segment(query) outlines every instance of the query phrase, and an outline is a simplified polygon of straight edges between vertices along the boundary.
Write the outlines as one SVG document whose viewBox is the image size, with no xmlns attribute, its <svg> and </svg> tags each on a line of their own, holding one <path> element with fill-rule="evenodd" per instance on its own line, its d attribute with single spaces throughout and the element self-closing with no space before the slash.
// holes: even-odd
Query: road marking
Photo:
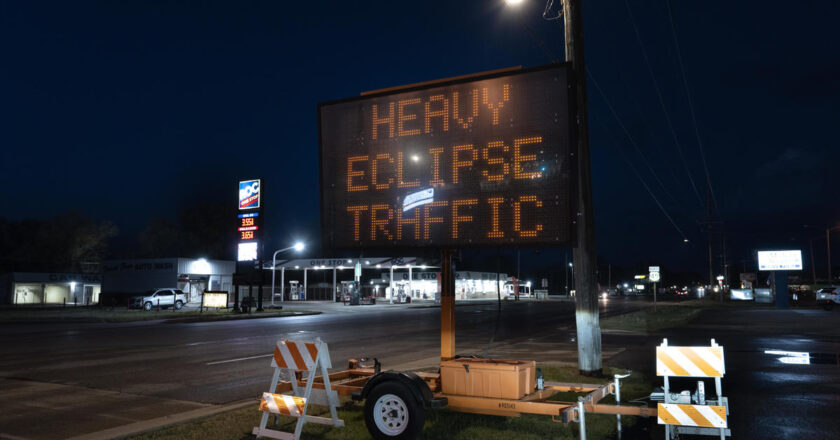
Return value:
<svg viewBox="0 0 840 440">
<path fill-rule="evenodd" d="M 247 357 L 227 360 L 210 362 L 205 364 L 206 365 L 213 365 L 229 363 L 255 359 L 271 357 L 273 356 L 273 354 L 269 354 L 267 355 L 263 355 Z"/>
</svg>

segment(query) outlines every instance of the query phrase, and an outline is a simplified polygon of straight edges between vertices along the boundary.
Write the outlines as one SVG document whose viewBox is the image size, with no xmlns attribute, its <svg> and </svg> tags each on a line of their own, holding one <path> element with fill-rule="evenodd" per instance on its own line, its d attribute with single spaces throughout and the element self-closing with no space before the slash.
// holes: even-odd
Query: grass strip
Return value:
<svg viewBox="0 0 840 440">
<path fill-rule="evenodd" d="M 526 415 L 519 417 L 505 417 L 460 413 L 446 409 L 426 409 L 424 430 L 420 438 L 430 440 L 486 440 L 519 439 L 530 440 L 557 439 L 579 439 L 579 429 L 576 423 L 566 425 L 552 421 L 550 416 Z M 253 407 L 236 410 L 152 432 L 132 438 L 136 440 L 156 440 L 251 439 L 251 429 L 259 424 L 260 416 L 255 399 Z M 363 403 L 358 403 L 342 397 L 342 404 L 338 410 L 340 419 L 345 421 L 346 427 L 336 428 L 310 423 L 304 426 L 302 438 L 316 440 L 352 440 L 371 439 L 364 423 Z M 605 368 L 606 377 L 602 379 L 579 376 L 576 367 L 539 364 L 548 381 L 587 383 L 605 383 L 615 374 L 625 373 L 620 368 Z M 616 417 L 611 415 L 586 414 L 587 438 L 599 440 L 613 438 L 616 430 Z M 652 385 L 649 379 L 636 373 L 622 382 L 622 394 L 624 402 L 645 396 L 650 392 Z M 281 416 L 275 429 L 292 432 L 297 419 Z M 625 432 L 641 421 L 636 417 L 624 417 L 622 421 Z M 328 409 L 316 406 L 313 415 L 329 415 Z M 611 396 L 601 401 L 606 404 L 615 402 Z M 576 400 L 575 395 L 563 395 L 563 399 Z M 271 417 L 269 426 L 273 426 Z"/>
<path fill-rule="evenodd" d="M 655 332 L 663 329 L 677 327 L 685 325 L 689 323 L 697 317 L 701 312 L 707 308 L 699 305 L 666 305 L 668 306 L 647 307 L 644 309 L 634 312 L 605 318 L 600 321 L 601 329 L 607 329 L 649 333 Z"/>
</svg>

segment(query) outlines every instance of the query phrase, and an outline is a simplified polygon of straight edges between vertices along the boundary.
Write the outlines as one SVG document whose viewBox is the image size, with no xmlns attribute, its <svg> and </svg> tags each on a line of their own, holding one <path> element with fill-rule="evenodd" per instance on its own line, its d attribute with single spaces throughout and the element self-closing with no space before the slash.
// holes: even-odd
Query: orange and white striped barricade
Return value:
<svg viewBox="0 0 840 440">
<path fill-rule="evenodd" d="M 258 437 L 267 437 L 282 440 L 299 440 L 304 423 L 310 422 L 339 427 L 344 426 L 344 422 L 338 418 L 337 409 L 339 402 L 337 392 L 331 388 L 328 369 L 332 367 L 326 343 L 316 337 L 315 341 L 304 341 L 284 340 L 278 341 L 275 347 L 271 366 L 275 369 L 269 391 L 262 395 L 259 408 L 263 413 L 259 427 L 255 427 L 252 433 Z M 296 417 L 297 421 L 294 433 L 290 433 L 266 428 L 270 414 Z M 285 371 L 292 386 L 292 394 L 275 394 L 280 377 L 281 371 Z M 331 418 L 307 415 L 310 404 L 329 406 Z M 323 377 L 324 389 L 312 389 L 317 371 Z M 303 387 L 299 386 L 296 376 L 297 371 L 307 371 Z"/>
<path fill-rule="evenodd" d="M 679 434 L 692 435 L 719 435 L 722 440 L 731 433 L 727 421 L 729 411 L 727 398 L 722 396 L 722 387 L 721 380 L 725 373 L 724 350 L 712 338 L 710 346 L 691 347 L 669 346 L 665 338 L 662 344 L 656 348 L 656 374 L 664 378 L 664 402 L 658 404 L 658 423 L 665 426 L 666 440 L 669 440 Z M 669 378 L 714 378 L 717 400 L 706 400 L 705 387 L 703 380 L 697 382 L 697 390 L 693 395 L 688 391 L 671 394 Z"/>
</svg>

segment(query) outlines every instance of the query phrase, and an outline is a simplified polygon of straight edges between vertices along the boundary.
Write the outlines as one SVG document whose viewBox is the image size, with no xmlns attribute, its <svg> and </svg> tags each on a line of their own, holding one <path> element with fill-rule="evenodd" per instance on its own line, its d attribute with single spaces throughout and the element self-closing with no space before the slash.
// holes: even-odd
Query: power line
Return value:
<svg viewBox="0 0 840 440">
<path fill-rule="evenodd" d="M 657 96 L 665 117 L 672 137 L 680 158 L 695 194 L 702 207 L 703 201 L 697 188 L 691 172 L 689 169 L 669 113 L 665 104 L 661 90 L 649 60 L 648 54 L 640 35 L 629 1 L 625 0 L 625 4 L 638 42 L 642 52 L 645 63 L 654 85 Z"/>
<path fill-rule="evenodd" d="M 706 177 L 707 185 L 717 213 L 720 218 L 720 210 L 712 187 L 709 170 L 707 163 L 703 143 L 699 131 L 691 93 L 689 88 L 682 58 L 680 46 L 676 31 L 672 12 L 670 4 L 670 0 L 665 0 L 669 18 L 672 34 L 676 48 L 676 52 L 684 87 L 687 97 L 691 116 Z"/>
<path fill-rule="evenodd" d="M 668 191 L 646 159 L 638 145 L 630 134 L 626 127 L 619 116 L 592 73 L 587 66 L 586 71 L 593 84 L 618 122 L 625 134 L 628 138 L 643 162 L 663 191 L 674 203 L 679 204 L 676 200 Z"/>
<path fill-rule="evenodd" d="M 622 157 L 642 184 L 661 211 L 676 230 L 677 230 L 684 241 L 688 240 L 686 235 L 669 214 L 640 174 L 635 166 L 629 159 L 626 154 L 611 135 L 603 122 L 592 113 L 591 115 L 599 124 L 610 139 L 612 144 L 620 153 Z M 617 115 L 613 114 L 617 119 Z"/>
</svg>

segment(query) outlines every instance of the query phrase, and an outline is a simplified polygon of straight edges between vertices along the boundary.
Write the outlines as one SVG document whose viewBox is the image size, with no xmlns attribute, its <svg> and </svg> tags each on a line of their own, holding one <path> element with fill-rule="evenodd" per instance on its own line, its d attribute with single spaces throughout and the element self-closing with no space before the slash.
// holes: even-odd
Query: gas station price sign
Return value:
<svg viewBox="0 0 840 440">
<path fill-rule="evenodd" d="M 325 247 L 332 249 L 431 247 L 464 248 L 508 244 L 574 246 L 575 238 L 573 220 L 576 203 L 576 167 L 572 129 L 570 67 L 564 63 L 530 69 L 502 72 L 406 88 L 321 104 L 319 108 L 322 230 Z"/>
<path fill-rule="evenodd" d="M 254 212 L 250 213 L 238 214 L 238 227 L 237 229 L 240 241 L 257 239 L 258 231 L 260 231 L 260 221 L 259 212 Z"/>
</svg>

